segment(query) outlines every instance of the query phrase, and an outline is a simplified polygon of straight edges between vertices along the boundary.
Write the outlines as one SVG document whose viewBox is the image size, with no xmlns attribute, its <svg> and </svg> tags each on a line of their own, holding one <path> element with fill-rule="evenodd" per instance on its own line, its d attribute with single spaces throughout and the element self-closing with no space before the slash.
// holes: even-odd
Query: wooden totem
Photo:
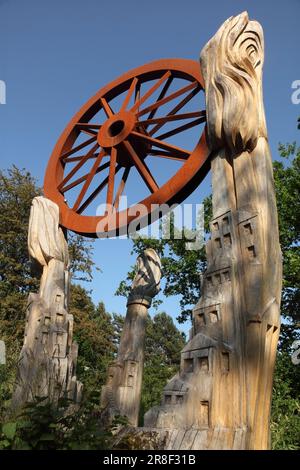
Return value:
<svg viewBox="0 0 300 470">
<path fill-rule="evenodd" d="M 270 444 L 269 423 L 273 374 L 280 324 L 280 308 L 282 267 L 271 157 L 267 137 L 262 94 L 262 69 L 264 58 L 263 29 L 257 21 L 250 21 L 246 12 L 237 16 L 229 18 L 201 51 L 200 62 L 205 84 L 207 119 L 207 136 L 211 154 L 213 217 L 211 221 L 211 238 L 207 244 L 207 269 L 201 280 L 201 297 L 193 312 L 193 325 L 190 339 L 182 351 L 180 371 L 165 387 L 161 406 L 154 407 L 145 414 L 145 426 L 168 432 L 166 449 L 268 449 Z"/>
<path fill-rule="evenodd" d="M 68 398 L 78 403 L 82 394 L 82 384 L 76 379 L 76 366 L 78 350 L 77 344 L 73 340 L 73 316 L 68 312 L 69 294 L 69 259 L 67 243 L 62 230 L 59 226 L 59 210 L 57 205 L 45 197 L 35 197 L 32 202 L 29 224 L 28 237 L 28 247 L 30 256 L 37 270 L 42 272 L 39 293 L 29 293 L 26 315 L 25 335 L 19 361 L 16 385 L 11 406 L 16 410 L 20 409 L 25 403 L 33 401 L 37 398 L 48 398 L 51 403 L 56 403 L 59 398 Z"/>
<path fill-rule="evenodd" d="M 117 360 L 109 367 L 107 384 L 102 388 L 101 404 L 107 411 L 110 419 L 115 415 L 126 416 L 130 424 L 134 426 L 138 425 L 144 361 L 144 347 L 146 320 L 148 314 L 148 310 L 151 305 L 153 297 L 158 293 L 160 288 L 161 270 L 160 260 L 156 252 L 152 249 L 146 249 L 137 259 L 137 272 L 132 284 L 131 291 L 128 298 L 126 315 L 118 352 Z"/>
</svg>

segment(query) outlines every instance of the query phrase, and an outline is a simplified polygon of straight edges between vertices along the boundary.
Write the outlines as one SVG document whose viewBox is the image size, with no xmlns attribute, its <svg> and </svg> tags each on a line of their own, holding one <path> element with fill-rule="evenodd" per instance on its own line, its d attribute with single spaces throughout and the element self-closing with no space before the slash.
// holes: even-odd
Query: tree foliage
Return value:
<svg viewBox="0 0 300 470">
<path fill-rule="evenodd" d="M 162 223 L 162 233 L 169 232 L 170 238 L 151 239 L 141 236 L 133 239 L 133 244 L 132 253 L 139 254 L 149 247 L 155 249 L 161 258 L 163 278 L 162 283 L 163 284 L 162 291 L 163 295 L 167 296 L 180 295 L 180 302 L 181 312 L 177 319 L 179 323 L 183 323 L 191 318 L 192 308 L 198 300 L 200 293 L 199 273 L 205 269 L 206 263 L 205 247 L 204 246 L 199 250 L 186 250 L 186 244 L 196 236 L 196 230 L 184 228 L 180 231 L 174 224 L 174 218 L 172 215 Z M 130 285 L 135 273 L 135 266 L 127 274 L 127 278 L 121 282 L 116 292 L 117 295 L 127 296 L 129 291 Z M 212 208 L 211 197 L 204 198 L 204 226 L 206 235 L 209 231 L 209 221 L 211 218 Z M 166 229 L 164 224 L 171 228 Z"/>
<path fill-rule="evenodd" d="M 175 375 L 179 371 L 180 357 L 180 353 L 185 344 L 185 335 L 177 329 L 171 317 L 164 312 L 155 315 L 152 320 L 148 315 L 146 331 L 145 348 L 145 357 L 143 383 L 140 413 L 140 422 L 142 425 L 145 412 L 154 406 L 160 404 L 162 396 L 163 389 L 169 379 Z"/>
<path fill-rule="evenodd" d="M 280 145 L 279 150 L 282 160 L 274 162 L 274 175 L 277 200 L 280 234 L 280 241 L 283 258 L 283 283 L 281 312 L 286 321 L 282 326 L 281 342 L 280 346 L 286 349 L 290 348 L 293 342 L 299 335 L 300 319 L 300 177 L 300 149 L 295 144 Z"/>
</svg>

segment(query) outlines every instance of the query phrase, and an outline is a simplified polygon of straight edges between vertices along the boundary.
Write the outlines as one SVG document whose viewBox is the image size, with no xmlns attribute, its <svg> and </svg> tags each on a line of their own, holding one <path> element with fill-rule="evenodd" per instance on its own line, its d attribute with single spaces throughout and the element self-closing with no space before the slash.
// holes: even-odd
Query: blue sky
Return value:
<svg viewBox="0 0 300 470">
<path fill-rule="evenodd" d="M 296 122 L 300 112 L 300 106 L 291 103 L 291 85 L 294 80 L 300 80 L 299 59 L 300 34 L 299 30 L 300 0 L 287 0 L 283 2 L 267 0 L 213 0 L 209 2 L 200 0 L 160 0 L 144 1 L 60 0 L 45 1 L 41 0 L 0 0 L 0 79 L 5 81 L 7 88 L 6 105 L 0 105 L 0 144 L 1 168 L 5 169 L 14 164 L 28 169 L 42 185 L 47 162 L 58 137 L 75 112 L 100 88 L 128 70 L 157 59 L 178 57 L 197 60 L 201 49 L 226 18 L 247 9 L 251 18 L 259 20 L 264 28 L 265 39 L 264 96 L 269 136 L 273 158 L 278 158 L 277 149 L 278 142 L 291 142 L 298 138 Z M 95 301 L 103 300 L 108 310 L 125 313 L 125 298 L 114 297 L 114 292 L 135 259 L 130 253 L 132 244 L 130 240 L 96 240 L 94 260 L 103 272 L 95 272 L 94 280 L 88 288 L 93 289 L 93 297 Z M 174 317 L 179 314 L 179 298 L 162 299 L 163 304 L 161 308 Z M 210 191 L 208 177 L 204 184 L 194 192 L 187 202 L 200 203 Z"/>
</svg>

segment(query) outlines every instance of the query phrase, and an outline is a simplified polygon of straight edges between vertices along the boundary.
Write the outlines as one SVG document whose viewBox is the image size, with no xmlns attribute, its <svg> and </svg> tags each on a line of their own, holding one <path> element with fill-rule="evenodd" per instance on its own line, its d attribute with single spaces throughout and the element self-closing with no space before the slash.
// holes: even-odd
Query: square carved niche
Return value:
<svg viewBox="0 0 300 470">
<path fill-rule="evenodd" d="M 168 394 L 167 393 L 164 397 L 165 404 L 171 404 L 172 402 L 172 395 Z"/>
<path fill-rule="evenodd" d="M 256 250 L 254 245 L 251 245 L 247 247 L 247 251 L 248 257 L 250 260 L 255 258 L 256 256 Z"/>
<path fill-rule="evenodd" d="M 222 247 L 221 239 L 222 238 L 218 237 L 214 239 L 214 242 L 217 249 L 221 249 Z"/>
<path fill-rule="evenodd" d="M 198 366 L 200 371 L 203 372 L 208 372 L 209 370 L 209 361 L 208 356 L 204 356 L 202 357 L 198 357 Z"/>
<path fill-rule="evenodd" d="M 226 233 L 227 234 L 224 234 L 223 238 L 225 248 L 226 247 L 231 247 L 232 243 L 231 235 L 230 233 Z"/>
<path fill-rule="evenodd" d="M 209 426 L 209 402 L 207 401 L 201 401 L 200 404 L 199 411 L 198 422 L 200 426 Z"/>
<path fill-rule="evenodd" d="M 230 362 L 229 353 L 225 351 L 224 350 L 221 354 L 221 366 L 222 372 L 229 372 L 230 368 Z"/>
<path fill-rule="evenodd" d="M 243 225 L 244 231 L 245 234 L 248 235 L 252 235 L 253 231 L 252 227 L 250 222 L 248 222 Z"/>
<path fill-rule="evenodd" d="M 205 308 L 205 314 L 208 322 L 211 324 L 217 323 L 221 318 L 220 309 L 220 304 L 214 304 L 216 305 L 212 305 Z"/>
<path fill-rule="evenodd" d="M 55 343 L 58 345 L 63 345 L 64 341 L 64 333 L 60 332 L 57 332 L 56 334 L 56 338 Z"/>
<path fill-rule="evenodd" d="M 226 217 L 223 217 L 222 221 L 223 229 L 227 229 L 229 225 L 229 216 L 224 216 Z"/>
<path fill-rule="evenodd" d="M 198 315 L 196 316 L 197 320 L 198 326 L 205 326 L 205 316 L 203 311 L 200 312 L 196 314 Z"/>
<path fill-rule="evenodd" d="M 194 369 L 193 358 L 187 358 L 185 359 L 184 360 L 184 372 L 188 373 L 192 373 Z"/>
<path fill-rule="evenodd" d="M 131 374 L 129 374 L 127 378 L 127 386 L 129 387 L 133 387 L 134 383 L 134 376 Z"/>
<path fill-rule="evenodd" d="M 218 322 L 219 318 L 218 316 L 218 312 L 216 309 L 214 310 L 209 311 L 209 317 L 210 323 L 214 323 Z"/>
<path fill-rule="evenodd" d="M 183 395 L 176 395 L 176 404 L 182 404 L 183 402 Z"/>
<path fill-rule="evenodd" d="M 56 314 L 56 322 L 60 324 L 63 323 L 64 319 L 64 315 L 62 313 L 58 312 Z"/>
</svg>

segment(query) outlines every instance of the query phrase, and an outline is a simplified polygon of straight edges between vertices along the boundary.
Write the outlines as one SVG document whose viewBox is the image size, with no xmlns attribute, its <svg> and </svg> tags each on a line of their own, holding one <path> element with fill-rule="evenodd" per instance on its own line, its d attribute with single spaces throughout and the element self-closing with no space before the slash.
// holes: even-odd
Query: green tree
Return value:
<svg viewBox="0 0 300 470">
<path fill-rule="evenodd" d="M 74 338 L 78 344 L 79 348 L 77 371 L 77 375 L 84 384 L 85 392 L 100 391 L 101 386 L 105 382 L 108 363 L 112 361 L 116 351 L 115 340 L 115 332 L 111 315 L 106 310 L 102 301 L 96 308 L 87 291 L 79 285 L 72 285 L 70 299 L 70 312 L 74 317 Z"/>
<path fill-rule="evenodd" d="M 274 162 L 274 175 L 277 200 L 280 234 L 280 241 L 283 258 L 283 283 L 281 313 L 284 317 L 285 321 L 281 329 L 281 338 L 280 347 L 284 350 L 290 349 L 293 341 L 299 337 L 300 317 L 300 177 L 300 147 L 297 148 L 296 143 L 284 145 L 280 144 L 279 149 L 280 155 L 283 159 Z"/>
<path fill-rule="evenodd" d="M 170 224 L 170 238 L 150 239 L 143 237 L 138 237 L 133 240 L 133 244 L 132 253 L 139 254 L 148 248 L 152 248 L 156 250 L 161 259 L 163 276 L 162 285 L 162 292 L 166 297 L 177 295 L 181 296 L 180 301 L 181 312 L 177 319 L 179 323 L 183 323 L 187 320 L 191 318 L 192 308 L 198 300 L 200 293 L 199 273 L 205 269 L 206 263 L 205 247 L 204 246 L 199 250 L 186 250 L 186 243 L 196 235 L 196 230 L 187 230 L 186 228 L 181 231 L 174 226 L 174 218 L 171 213 L 170 220 L 167 218 L 162 225 L 162 232 L 166 230 L 164 224 Z M 129 291 L 131 282 L 134 276 L 135 270 L 133 266 L 128 273 L 126 279 L 121 282 L 116 292 L 117 295 L 127 296 Z M 211 197 L 204 198 L 204 226 L 206 235 L 209 231 L 209 220 L 211 219 L 212 209 Z"/>
</svg>

